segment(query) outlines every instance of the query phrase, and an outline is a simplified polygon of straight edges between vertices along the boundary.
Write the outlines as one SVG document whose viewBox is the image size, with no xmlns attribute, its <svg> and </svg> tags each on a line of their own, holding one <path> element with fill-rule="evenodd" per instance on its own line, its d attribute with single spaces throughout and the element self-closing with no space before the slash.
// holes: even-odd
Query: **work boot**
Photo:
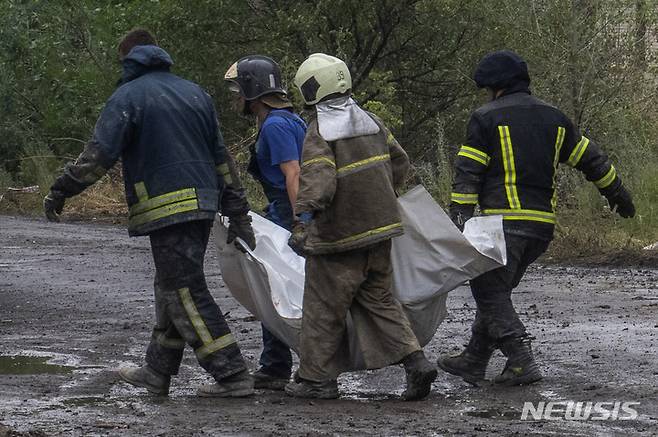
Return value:
<svg viewBox="0 0 658 437">
<path fill-rule="evenodd" d="M 438 367 L 447 372 L 454 375 L 459 376 L 465 381 L 478 387 L 485 378 L 486 369 L 495 347 L 484 339 L 473 335 L 464 351 L 457 355 L 444 355 L 439 358 L 437 362 Z"/>
<path fill-rule="evenodd" d="M 199 387 L 197 391 L 197 395 L 203 397 L 245 397 L 254 394 L 254 380 L 247 370 L 245 370 L 238 373 L 211 384 L 205 384 Z"/>
<path fill-rule="evenodd" d="M 304 379 L 300 377 L 295 373 L 293 380 L 285 386 L 285 391 L 289 396 L 303 398 L 331 399 L 335 399 L 339 397 L 339 394 L 336 380 L 332 380 L 321 382 L 317 382 Z"/>
<path fill-rule="evenodd" d="M 119 376 L 125 381 L 134 386 L 139 387 L 146 388 L 150 394 L 164 396 L 168 395 L 170 384 L 171 376 L 160 373 L 148 365 L 136 368 L 123 368 L 118 371 Z"/>
<path fill-rule="evenodd" d="M 252 374 L 254 381 L 254 389 L 280 390 L 284 390 L 286 385 L 290 382 L 290 378 L 286 377 L 281 377 L 275 376 L 265 372 L 263 368 L 261 368 Z"/>
<path fill-rule="evenodd" d="M 495 377 L 493 383 L 508 386 L 517 385 L 524 385 L 533 383 L 542 379 L 542 375 L 532 353 L 531 342 L 529 337 L 516 337 L 506 340 L 501 345 L 501 350 L 508 359 L 501 375 Z"/>
<path fill-rule="evenodd" d="M 419 400 L 425 398 L 430 392 L 432 382 L 436 379 L 438 372 L 436 368 L 426 358 L 422 350 L 414 352 L 403 358 L 402 363 L 405 369 L 406 375 L 406 389 L 402 396 L 403 399 L 408 401 L 415 400 Z"/>
</svg>

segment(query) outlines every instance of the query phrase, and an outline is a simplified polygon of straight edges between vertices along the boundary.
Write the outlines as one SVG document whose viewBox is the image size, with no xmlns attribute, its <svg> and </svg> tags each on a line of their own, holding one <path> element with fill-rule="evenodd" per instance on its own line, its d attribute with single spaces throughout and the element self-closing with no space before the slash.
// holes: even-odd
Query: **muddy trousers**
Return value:
<svg viewBox="0 0 658 437">
<path fill-rule="evenodd" d="M 476 316 L 472 328 L 472 335 L 491 345 L 499 345 L 504 339 L 527 336 L 526 328 L 519 318 L 511 300 L 513 288 L 517 287 L 529 265 L 533 263 L 548 247 L 548 241 L 514 235 L 506 233 L 507 265 L 485 273 L 470 281 L 471 291 L 476 303 Z"/>
<path fill-rule="evenodd" d="M 155 294 L 156 322 L 146 356 L 146 363 L 159 372 L 169 375 L 177 375 L 186 343 L 194 349 L 200 365 L 218 381 L 246 369 L 246 365 L 236 342 L 218 306 L 211 295 L 206 284 L 203 266 L 212 221 L 200 220 L 173 225 L 150 233 L 151 246 L 156 272 L 154 288 Z"/>
<path fill-rule="evenodd" d="M 306 259 L 306 273 L 300 349 L 300 364 L 298 375 L 303 379 L 319 382 L 333 380 L 348 368 L 350 346 L 346 338 L 347 317 L 350 313 L 359 349 L 363 356 L 366 367 L 370 369 L 379 368 L 396 363 L 411 353 L 421 349 L 409 322 L 400 305 L 391 294 L 392 280 L 392 270 L 390 258 L 391 242 L 387 240 L 364 249 L 325 255 L 309 255 Z"/>
</svg>

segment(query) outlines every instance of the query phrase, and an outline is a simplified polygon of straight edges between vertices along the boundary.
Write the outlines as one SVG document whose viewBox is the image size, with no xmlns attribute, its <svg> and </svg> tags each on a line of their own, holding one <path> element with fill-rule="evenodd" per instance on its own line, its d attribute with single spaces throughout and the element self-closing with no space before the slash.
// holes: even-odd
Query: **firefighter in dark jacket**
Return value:
<svg viewBox="0 0 658 437">
<path fill-rule="evenodd" d="M 561 111 L 531 95 L 529 88 L 530 80 L 526 63 L 513 51 L 498 51 L 486 55 L 475 70 L 474 78 L 478 87 L 488 89 L 492 100 L 474 112 L 468 125 L 467 141 L 458 152 L 449 215 L 461 230 L 464 222 L 473 216 L 476 204 L 483 215 L 502 215 L 507 249 L 507 265 L 474 278 L 470 284 L 477 308 L 471 338 L 465 350 L 460 355 L 440 357 L 438 364 L 442 369 L 476 385 L 483 380 L 488 362 L 494 350 L 499 348 L 508 359 L 503 371 L 493 382 L 508 385 L 528 384 L 540 380 L 542 376 L 532 354 L 529 335 L 514 308 L 511 299 L 512 290 L 518 285 L 525 271 L 550 245 L 556 221 L 556 175 L 558 164 L 562 163 L 582 171 L 608 200 L 611 208 L 624 218 L 634 217 L 635 209 L 631 197 L 608 158 L 594 142 L 583 135 Z"/>
<path fill-rule="evenodd" d="M 253 382 L 238 346 L 220 310 L 208 290 L 203 270 L 204 256 L 213 220 L 218 209 L 230 219 L 229 241 L 239 237 L 253 247 L 255 242 L 248 211 L 249 206 L 236 174 L 229 166 L 231 162 L 224 146 L 212 100 L 200 87 L 169 72 L 172 60 L 147 31 L 139 29 L 128 33 L 119 45 L 119 54 L 123 67 L 123 75 L 118 88 L 107 102 L 97 122 L 92 138 L 76 161 L 68 164 L 43 201 L 48 220 L 58 221 L 66 198 L 77 195 L 100 178 L 121 158 L 129 213 L 128 231 L 131 236 L 149 236 L 156 270 L 155 285 L 156 321 L 146 355 L 146 364 L 140 368 L 121 368 L 118 373 L 125 381 L 159 395 L 168 395 L 171 376 L 177 375 L 186 343 L 193 348 L 201 365 L 217 382 L 201 386 L 198 391 L 199 396 L 245 396 L 253 393 Z"/>
<path fill-rule="evenodd" d="M 267 199 L 266 218 L 291 232 L 293 221 L 293 206 L 298 194 L 301 154 L 307 124 L 294 111 L 282 83 L 280 67 L 275 61 L 265 56 L 251 55 L 242 58 L 232 65 L 226 73 L 225 78 L 233 95 L 235 109 L 241 114 L 255 117 L 258 124 L 258 138 L 251 148 L 251 157 L 248 168 L 249 173 L 260 183 Z M 260 367 L 253 375 L 256 389 L 283 390 L 290 378 L 292 365 L 292 354 L 288 346 L 262 324 L 263 342 L 263 350 L 259 361 Z"/>
</svg>

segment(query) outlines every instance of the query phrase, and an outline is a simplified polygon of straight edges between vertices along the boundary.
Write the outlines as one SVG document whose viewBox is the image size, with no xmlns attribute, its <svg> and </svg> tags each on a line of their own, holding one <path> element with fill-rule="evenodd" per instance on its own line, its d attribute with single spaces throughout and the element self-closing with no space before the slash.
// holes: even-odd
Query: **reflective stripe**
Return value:
<svg viewBox="0 0 658 437">
<path fill-rule="evenodd" d="M 456 193 L 452 192 L 451 195 L 451 201 L 455 203 L 464 204 L 478 204 L 478 194 L 464 193 Z"/>
<path fill-rule="evenodd" d="M 490 159 L 489 155 L 477 149 L 464 145 L 463 145 L 457 155 L 469 158 L 474 160 L 486 166 L 488 166 Z"/>
<path fill-rule="evenodd" d="M 211 335 L 202 317 L 198 311 L 190 293 L 189 288 L 185 287 L 178 290 L 184 307 L 193 326 L 203 345 L 195 350 L 198 358 L 203 358 L 215 352 L 237 342 L 231 333 L 224 335 L 213 340 Z"/>
<path fill-rule="evenodd" d="M 148 193 L 145 186 L 144 182 L 139 182 L 135 184 L 135 191 L 138 198 L 140 202 L 148 199 Z"/>
<path fill-rule="evenodd" d="M 188 317 L 201 341 L 205 346 L 213 342 L 212 337 L 202 317 L 198 311 L 190 293 L 189 288 L 185 287 L 178 290 L 182 303 L 187 313 Z"/>
<path fill-rule="evenodd" d="M 369 236 L 375 235 L 397 228 L 402 227 L 402 222 L 397 222 L 399 223 L 394 223 L 389 225 L 377 228 L 367 231 L 348 237 L 347 237 L 328 244 L 338 244 L 355 241 Z"/>
<path fill-rule="evenodd" d="M 198 203 L 196 197 L 195 199 L 189 200 L 168 205 L 155 209 L 133 217 L 129 218 L 129 227 L 131 228 L 163 218 L 172 215 L 180 213 L 198 210 Z"/>
<path fill-rule="evenodd" d="M 502 215 L 504 220 L 522 220 L 535 221 L 553 224 L 556 224 L 555 214 L 551 212 L 523 209 L 486 209 L 481 212 L 486 215 Z"/>
<path fill-rule="evenodd" d="M 366 166 L 368 165 L 390 160 L 390 155 L 389 153 L 375 156 L 352 163 L 344 166 L 337 169 L 338 174 L 349 172 L 356 169 L 360 167 Z"/>
<path fill-rule="evenodd" d="M 302 163 L 302 167 L 310 166 L 310 165 L 318 163 L 324 163 L 329 165 L 335 168 L 336 166 L 335 161 L 329 158 L 325 157 L 316 157 Z"/>
<path fill-rule="evenodd" d="M 557 189 L 556 185 L 557 175 L 557 168 L 558 168 L 561 149 L 564 141 L 566 130 L 564 127 L 559 126 L 555 146 L 555 152 L 553 166 L 554 170 L 552 183 L 552 187 L 553 193 L 551 201 L 552 211 L 555 212 L 557 203 Z"/>
<path fill-rule="evenodd" d="M 586 150 L 590 140 L 583 135 L 578 144 L 574 148 L 567 161 L 567 164 L 571 166 L 571 167 L 575 167 L 580 161 L 582 157 Z"/>
<path fill-rule="evenodd" d="M 611 165 L 611 167 L 609 171 L 601 179 L 594 181 L 594 184 L 600 189 L 602 189 L 608 187 L 615 179 L 617 175 L 614 166 Z"/>
<path fill-rule="evenodd" d="M 166 348 L 173 349 L 184 349 L 186 345 L 185 341 L 180 338 L 168 338 L 163 332 L 158 334 L 154 334 L 153 337 L 156 342 L 162 346 Z"/>
<path fill-rule="evenodd" d="M 230 185 L 233 183 L 232 178 L 229 167 L 227 163 L 222 163 L 224 164 L 221 164 L 216 167 L 217 173 L 221 174 L 223 177 L 226 184 Z"/>
<path fill-rule="evenodd" d="M 234 336 L 230 333 L 216 339 L 210 343 L 204 345 L 196 350 L 195 352 L 198 358 L 202 359 L 211 354 L 219 350 L 236 343 Z"/>
<path fill-rule="evenodd" d="M 505 188 L 510 208 L 515 209 L 520 209 L 521 207 L 516 185 L 516 173 L 514 155 L 508 126 L 499 126 L 499 131 L 505 175 Z"/>
<path fill-rule="evenodd" d="M 155 197 L 141 201 L 130 207 L 129 214 L 132 216 L 138 215 L 150 210 L 156 209 L 169 204 L 186 200 L 196 199 L 196 190 L 193 188 L 187 188 L 177 191 L 171 192 Z"/>
</svg>

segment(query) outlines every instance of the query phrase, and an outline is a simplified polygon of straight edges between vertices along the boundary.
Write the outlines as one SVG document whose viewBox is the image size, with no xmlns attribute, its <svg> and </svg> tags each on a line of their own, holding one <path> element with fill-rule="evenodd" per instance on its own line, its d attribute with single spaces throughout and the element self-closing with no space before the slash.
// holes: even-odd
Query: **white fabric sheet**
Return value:
<svg viewBox="0 0 658 437">
<path fill-rule="evenodd" d="M 447 314 L 446 305 L 447 293 L 471 278 L 505 264 L 506 260 L 505 243 L 501 216 L 477 217 L 467 222 L 464 234 L 460 233 L 443 210 L 421 185 L 400 196 L 399 205 L 406 234 L 393 240 L 392 261 L 394 272 L 394 295 L 403 306 L 421 345 L 428 343 Z M 240 252 L 232 245 L 226 245 L 226 226 L 218 215 L 214 229 L 214 239 L 219 251 L 220 266 L 224 281 L 235 298 L 262 322 L 279 338 L 297 350 L 301 325 L 304 277 L 304 259 L 296 255 L 287 245 L 289 233 L 261 216 L 251 213 L 258 247 L 252 252 L 242 243 L 247 253 Z M 359 350 L 351 350 L 353 371 L 362 368 Z M 348 318 L 348 337 L 352 322 Z"/>
</svg>

